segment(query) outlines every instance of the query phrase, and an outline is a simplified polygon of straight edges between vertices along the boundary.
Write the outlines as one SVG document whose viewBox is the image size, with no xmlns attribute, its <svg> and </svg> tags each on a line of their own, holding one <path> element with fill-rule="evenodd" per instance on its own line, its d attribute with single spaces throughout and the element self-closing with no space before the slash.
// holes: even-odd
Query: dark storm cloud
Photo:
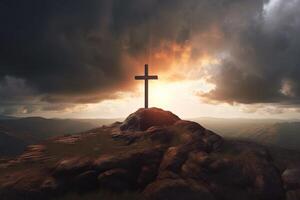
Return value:
<svg viewBox="0 0 300 200">
<path fill-rule="evenodd" d="M 148 51 L 150 36 L 152 44 L 155 48 L 159 48 L 162 41 L 168 41 L 182 43 L 191 37 L 191 27 L 197 32 L 206 32 L 205 27 L 217 19 L 214 15 L 218 15 L 223 6 L 230 5 L 232 1 L 211 1 L 213 2 L 191 0 L 187 1 L 130 0 L 126 1 L 94 0 L 87 1 L 75 0 L 54 1 L 50 0 L 41 1 L 31 0 L 25 1 L 5 0 L 0 3 L 1 30 L 0 35 L 0 79 L 3 85 L 7 76 L 24 82 L 26 90 L 34 91 L 34 97 L 39 98 L 43 101 L 56 103 L 62 101 L 83 103 L 88 102 L 96 102 L 102 99 L 114 97 L 113 92 L 124 89 L 128 84 L 133 68 L 123 61 L 124 54 L 128 54 L 134 58 L 144 55 Z M 2 101 L 14 101 L 16 96 L 6 94 Z M 216 10 L 215 14 L 205 10 Z M 22 93 L 18 95 L 18 99 L 22 99 Z M 33 92 L 25 95 L 30 96 Z"/>
<path fill-rule="evenodd" d="M 244 22 L 244 27 L 236 30 L 234 24 L 227 24 L 224 28 L 224 32 L 226 36 L 228 52 L 228 57 L 224 58 L 220 65 L 219 72 L 210 80 L 216 84 L 216 89 L 205 96 L 211 99 L 221 101 L 245 103 L 273 103 L 288 104 L 292 105 L 300 103 L 300 59 L 299 55 L 300 49 L 300 14 L 299 16 L 300 1 L 295 0 L 293 1 L 277 1 L 277 4 L 268 4 L 260 15 L 254 15 Z"/>
<path fill-rule="evenodd" d="M 297 102 L 299 98 L 299 59 L 296 53 L 300 51 L 299 36 L 299 19 L 296 11 L 299 6 L 299 1 L 290 1 L 295 3 L 291 8 L 280 9 L 266 20 L 264 5 L 267 1 L 259 0 L 147 0 L 143 1 L 139 0 L 63 0 L 59 1 L 49 0 L 40 1 L 34 0 L 2 0 L 0 4 L 0 81 L 0 104 L 4 105 L 8 102 L 18 104 L 34 102 L 51 104 L 68 103 L 81 103 L 96 102 L 103 99 L 116 98 L 115 92 L 130 89 L 133 83 L 129 81 L 136 70 L 135 66 L 130 66 L 125 58 L 137 59 L 146 55 L 149 51 L 149 43 L 154 50 L 166 48 L 164 42 L 176 43 L 182 46 L 196 36 L 207 32 L 213 25 L 221 32 L 223 39 L 222 44 L 218 44 L 208 41 L 190 44 L 192 49 L 192 58 L 196 59 L 204 51 L 215 55 L 226 54 L 218 68 L 219 72 L 215 74 L 210 81 L 216 84 L 216 90 L 206 95 L 207 98 L 221 101 L 249 103 L 266 102 Z M 14 86 L 22 82 L 22 92 Z M 12 88 L 12 92 L 7 92 L 7 88 Z M 52 109 L 47 104 L 44 109 Z"/>
<path fill-rule="evenodd" d="M 120 57 L 121 51 L 117 40 L 113 38 L 109 29 L 110 7 L 109 1 L 82 1 L 76 0 L 54 1 L 50 0 L 42 1 L 29 0 L 27 1 L 5 0 L 0 2 L 0 88 L 0 101 L 2 113 L 27 112 L 35 110 L 61 109 L 65 106 L 48 106 L 49 102 L 61 103 L 67 102 L 71 103 L 82 102 L 95 102 L 101 100 L 105 95 L 108 99 L 113 97 L 111 88 L 117 87 L 120 82 L 124 81 L 122 73 L 122 65 Z"/>
<path fill-rule="evenodd" d="M 99 1 L 36 1 L 31 0 L 27 1 L 6 1 L 1 3 L 1 33 L 0 37 L 1 43 L 0 51 L 1 73 L 2 77 L 7 76 L 11 76 L 25 79 L 38 91 L 42 93 L 53 94 L 79 94 L 94 91 L 97 89 L 114 83 L 114 79 L 120 79 L 121 73 L 119 59 L 120 54 L 118 44 L 110 35 L 106 30 L 108 25 L 104 20 L 106 3 Z"/>
</svg>

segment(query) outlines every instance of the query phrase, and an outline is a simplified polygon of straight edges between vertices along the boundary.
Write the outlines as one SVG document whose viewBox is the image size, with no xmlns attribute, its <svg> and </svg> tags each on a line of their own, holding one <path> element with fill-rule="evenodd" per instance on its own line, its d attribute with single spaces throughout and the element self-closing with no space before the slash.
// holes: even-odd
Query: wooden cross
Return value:
<svg viewBox="0 0 300 200">
<path fill-rule="evenodd" d="M 148 75 L 148 64 L 145 64 L 145 74 L 142 76 L 135 76 L 135 80 L 144 80 L 145 82 L 145 107 L 147 110 L 148 106 L 148 80 L 157 80 L 158 78 L 158 76 L 156 75 Z"/>
</svg>

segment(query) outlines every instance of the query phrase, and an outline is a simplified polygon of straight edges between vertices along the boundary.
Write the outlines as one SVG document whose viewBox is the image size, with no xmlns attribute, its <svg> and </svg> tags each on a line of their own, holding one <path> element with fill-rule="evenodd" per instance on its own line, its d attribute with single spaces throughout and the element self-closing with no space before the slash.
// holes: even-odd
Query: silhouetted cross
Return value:
<svg viewBox="0 0 300 200">
<path fill-rule="evenodd" d="M 145 64 L 145 75 L 143 76 L 135 76 L 135 80 L 144 80 L 145 82 L 145 108 L 148 108 L 148 80 L 154 80 L 158 79 L 158 76 L 156 75 L 148 75 L 148 64 Z"/>
</svg>

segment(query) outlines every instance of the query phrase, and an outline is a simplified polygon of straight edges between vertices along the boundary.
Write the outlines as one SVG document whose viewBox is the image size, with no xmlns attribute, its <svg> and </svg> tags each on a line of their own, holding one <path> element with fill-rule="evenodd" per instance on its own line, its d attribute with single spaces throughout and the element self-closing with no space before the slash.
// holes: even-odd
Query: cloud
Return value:
<svg viewBox="0 0 300 200">
<path fill-rule="evenodd" d="M 300 1 L 296 0 L 290 1 L 278 1 L 272 0 L 265 4 L 264 9 L 255 15 L 250 16 L 250 18 L 244 22 L 243 28 L 236 30 L 230 24 L 226 26 L 227 53 L 229 55 L 221 59 L 218 68 L 218 72 L 213 75 L 210 81 L 216 85 L 216 89 L 202 96 L 206 98 L 223 102 L 234 102 L 247 104 L 262 103 L 271 103 L 286 104 L 298 106 L 300 101 L 300 59 L 299 55 L 300 47 L 300 17 L 298 13 L 300 6 Z"/>
<path fill-rule="evenodd" d="M 21 101 L 32 100 L 32 96 L 36 95 L 34 89 L 27 85 L 26 81 L 23 79 L 13 77 L 9 76 L 5 76 L 1 82 L 0 83 L 0 102 L 3 103 L 11 103 L 17 101 Z"/>
<path fill-rule="evenodd" d="M 163 0 L 126 0 L 92 0 L 88 1 L 74 0 L 59 1 L 45 0 L 41 2 L 30 0 L 25 1 L 3 0 L 0 7 L 0 20 L 1 24 L 0 39 L 0 79 L 2 86 L 0 94 L 7 92 L 7 76 L 16 81 L 13 85 L 19 84 L 18 89 L 23 87 L 27 89 L 13 90 L 16 95 L 6 94 L 6 100 L 22 106 L 32 104 L 46 104 L 48 108 L 63 109 L 72 105 L 98 102 L 103 100 L 117 98 L 120 91 L 135 91 L 135 84 L 132 78 L 146 62 L 150 62 L 157 72 L 173 80 L 203 76 L 216 86 L 214 90 L 200 96 L 212 101 L 246 103 L 244 104 L 260 103 L 299 104 L 299 58 L 298 54 L 300 46 L 299 32 L 300 22 L 297 12 L 300 6 L 298 0 L 283 1 L 279 0 Z M 219 61 L 211 64 L 214 70 L 206 70 L 203 58 Z M 17 102 L 12 96 L 20 96 Z M 55 103 L 60 106 L 48 106 Z M 0 101 L 3 107 L 5 101 Z M 41 110 L 41 106 L 34 107 Z"/>
</svg>

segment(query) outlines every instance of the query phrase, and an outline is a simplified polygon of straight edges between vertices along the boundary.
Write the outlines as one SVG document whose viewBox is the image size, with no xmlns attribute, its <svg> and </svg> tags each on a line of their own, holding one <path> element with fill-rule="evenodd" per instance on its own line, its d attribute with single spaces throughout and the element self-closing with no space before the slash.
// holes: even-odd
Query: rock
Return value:
<svg viewBox="0 0 300 200">
<path fill-rule="evenodd" d="M 181 137 L 181 143 L 188 143 L 192 145 L 199 150 L 204 150 L 208 152 L 215 150 L 217 150 L 223 143 L 223 138 L 213 132 L 206 129 L 199 124 L 195 122 L 180 120 L 173 125 L 178 129 L 178 130 L 182 132 Z"/>
<path fill-rule="evenodd" d="M 118 168 L 120 169 L 112 169 L 102 173 L 98 176 L 98 182 L 101 188 L 108 189 L 114 191 L 122 191 L 127 190 L 133 188 L 134 184 L 134 178 L 130 172 L 124 169 Z"/>
<path fill-rule="evenodd" d="M 182 179 L 163 179 L 165 180 L 160 180 L 153 183 L 147 186 L 143 193 L 145 197 L 145 199 L 150 200 L 165 200 L 169 199 L 176 200 L 183 200 L 181 199 L 188 200 L 213 200 L 215 199 L 213 195 L 211 194 L 207 188 L 201 185 L 197 185 L 186 181 Z"/>
<path fill-rule="evenodd" d="M 100 172 L 99 173 L 115 168 L 122 168 L 129 169 L 133 170 L 140 167 L 140 165 L 142 154 L 141 152 L 136 152 L 134 153 L 125 153 L 121 155 L 115 156 L 106 156 L 108 155 L 101 156 L 97 159 L 94 161 L 93 165 L 96 171 Z"/>
<path fill-rule="evenodd" d="M 195 150 L 190 152 L 187 159 L 182 166 L 180 176 L 186 180 L 192 179 L 198 182 L 202 182 L 203 181 L 208 184 L 208 188 L 214 193 L 217 199 L 231 200 L 232 199 L 258 199 L 275 200 L 283 199 L 284 193 L 280 179 L 280 175 L 274 165 L 269 160 L 267 153 L 260 153 L 262 150 L 257 147 L 253 149 L 245 143 L 242 146 L 240 142 L 236 143 L 230 143 L 230 148 L 232 151 L 229 155 L 227 151 L 229 147 L 217 149 L 219 151 L 209 152 L 203 152 Z"/>
<path fill-rule="evenodd" d="M 181 119 L 180 118 L 172 113 L 158 108 L 154 108 L 144 109 L 143 108 L 128 116 L 119 128 L 123 131 L 129 131 L 127 130 L 134 131 L 144 131 L 153 126 L 169 126 L 173 124 L 177 121 Z"/>
<path fill-rule="evenodd" d="M 198 132 L 197 133 L 198 135 L 202 135 L 204 134 L 205 128 L 203 127 L 199 124 L 195 122 L 183 120 L 178 121 L 173 125 L 179 128 L 183 129 L 192 133 Z"/>
<path fill-rule="evenodd" d="M 97 179 L 98 173 L 94 170 L 90 170 L 85 172 L 84 172 L 75 177 L 74 181 L 73 182 L 74 186 L 80 191 L 84 192 L 89 190 L 96 189 L 98 187 L 98 183 Z"/>
<path fill-rule="evenodd" d="M 179 179 L 181 178 L 179 174 L 177 173 L 175 173 L 171 171 L 163 170 L 165 171 L 159 171 L 159 173 L 157 177 L 157 180 L 172 179 Z"/>
<path fill-rule="evenodd" d="M 211 189 L 217 197 L 227 199 L 235 199 L 239 196 L 241 196 L 245 199 L 254 199 L 277 200 L 283 199 L 285 194 L 281 183 L 279 171 L 275 167 L 272 162 L 269 162 L 268 158 L 261 155 L 262 154 L 257 154 L 257 148 L 252 150 L 245 142 L 242 146 L 242 143 L 238 142 L 236 147 L 234 143 L 230 143 L 232 151 L 236 149 L 240 150 L 233 155 L 235 156 L 226 156 L 222 154 L 222 151 L 214 157 L 214 161 L 208 166 L 206 175 L 208 175 L 208 180 L 215 186 Z"/>
<path fill-rule="evenodd" d="M 0 199 L 6 200 L 15 199 L 34 199 L 32 200 L 46 198 L 46 193 L 45 193 L 41 190 L 41 186 L 44 182 L 48 178 L 46 173 L 42 171 L 23 170 L 25 171 L 14 172 L 16 173 L 11 173 L 7 178 L 5 182 L 3 184 L 3 180 L 1 180 Z"/>
<path fill-rule="evenodd" d="M 139 188 L 143 188 L 151 182 L 155 180 L 157 176 L 158 170 L 158 166 L 154 164 L 151 165 L 143 166 L 140 173 L 138 177 L 137 183 L 138 183 Z"/>
<path fill-rule="evenodd" d="M 56 143 L 71 144 L 73 144 L 77 142 L 82 139 L 82 136 L 80 135 L 72 135 L 68 136 L 65 136 L 59 137 L 53 141 Z"/>
<path fill-rule="evenodd" d="M 203 137 L 203 140 L 206 145 L 206 147 L 208 150 L 209 151 L 215 151 L 219 149 L 223 143 L 223 141 L 222 137 L 216 134 L 211 131 L 207 130 L 205 130 L 205 137 Z"/>
<path fill-rule="evenodd" d="M 81 173 L 90 169 L 92 165 L 92 161 L 90 159 L 81 157 L 75 157 L 71 158 L 67 158 L 60 161 L 57 164 L 53 170 L 53 176 L 56 177 L 64 177 L 66 178 L 78 175 Z"/>
<path fill-rule="evenodd" d="M 152 141 L 153 142 L 157 142 L 161 144 L 170 144 L 172 141 L 174 137 L 174 133 L 168 129 L 164 127 L 152 127 L 148 129 L 146 135 L 149 136 Z"/>
<path fill-rule="evenodd" d="M 59 187 L 59 183 L 58 182 L 55 178 L 51 177 L 47 177 L 49 178 L 46 178 L 43 182 L 40 187 L 41 190 L 45 192 L 50 192 L 57 191 Z"/>
<path fill-rule="evenodd" d="M 120 131 L 118 132 L 114 132 L 112 133 L 112 137 L 116 140 L 121 140 L 126 141 L 127 145 L 130 145 L 137 141 L 139 139 L 143 139 L 143 136 L 145 136 L 145 133 L 143 132 L 134 132 L 126 131 L 120 132 Z"/>
<path fill-rule="evenodd" d="M 161 162 L 159 169 L 161 171 L 168 170 L 166 171 L 178 172 L 185 160 L 186 160 L 189 148 L 186 146 L 181 146 L 179 147 L 170 147 L 166 152 Z"/>
<path fill-rule="evenodd" d="M 207 174 L 206 176 L 207 170 L 204 169 L 213 161 L 211 160 L 207 153 L 203 152 L 190 152 L 188 158 L 184 164 L 182 166 L 181 171 L 181 175 L 186 178 L 200 179 L 205 181 L 206 179 L 207 181 Z"/>
<path fill-rule="evenodd" d="M 286 198 L 286 200 L 299 200 L 300 198 L 300 189 L 296 189 L 298 190 L 293 190 L 287 191 Z"/>
<path fill-rule="evenodd" d="M 143 149 L 139 151 L 127 152 L 128 153 L 124 152 L 123 154 L 114 156 L 107 155 L 103 155 L 101 156 L 93 162 L 93 168 L 99 172 L 101 172 L 114 168 L 123 168 L 132 170 L 139 169 L 144 165 L 151 164 L 155 164 L 156 162 L 157 166 L 161 160 L 163 153 L 163 148 L 157 147 L 159 148 L 153 147 L 155 148 L 143 150 L 145 149 Z"/>
<path fill-rule="evenodd" d="M 22 154 L 13 162 L 18 163 L 20 163 L 41 161 L 47 159 L 47 157 L 45 157 L 44 153 L 46 149 L 45 145 L 31 145 L 27 147 L 23 154 Z"/>
<path fill-rule="evenodd" d="M 283 173 L 282 175 L 282 179 L 285 187 L 287 190 L 293 190 L 300 189 L 300 169 L 286 169 Z"/>
<path fill-rule="evenodd" d="M 284 198 L 285 194 L 281 181 L 279 174 L 277 170 L 274 166 L 270 165 L 260 166 L 258 164 L 257 168 L 259 173 L 256 175 L 255 184 L 255 191 L 257 192 L 257 196 L 262 199 L 271 200 L 280 200 Z"/>
<path fill-rule="evenodd" d="M 124 160 L 121 158 L 116 156 L 108 155 L 103 155 L 101 156 L 95 160 L 94 159 L 93 165 L 96 170 L 100 172 L 102 172 L 112 168 L 116 168 L 119 164 L 121 168 L 122 165 L 125 165 L 128 163 L 125 164 L 126 160 Z"/>
</svg>

